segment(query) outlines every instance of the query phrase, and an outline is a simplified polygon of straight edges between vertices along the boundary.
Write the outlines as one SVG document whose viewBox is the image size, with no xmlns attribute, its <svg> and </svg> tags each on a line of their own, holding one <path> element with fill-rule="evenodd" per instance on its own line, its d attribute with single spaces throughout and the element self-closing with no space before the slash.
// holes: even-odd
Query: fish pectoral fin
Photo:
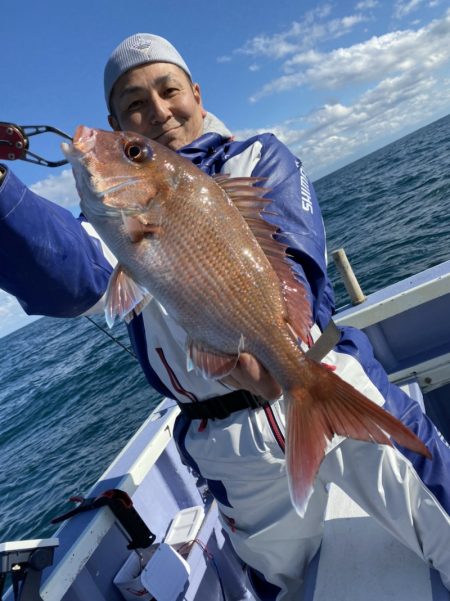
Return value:
<svg viewBox="0 0 450 601">
<path fill-rule="evenodd" d="M 122 211 L 122 220 L 129 238 L 131 242 L 135 243 L 139 242 L 147 235 L 160 236 L 162 232 L 160 211 L 147 211 L 149 212 L 134 214 L 128 214 Z"/>
<path fill-rule="evenodd" d="M 313 361 L 306 358 L 311 384 L 310 388 L 306 388 L 299 384 L 284 394 L 288 406 L 287 415 L 287 448 L 286 457 L 289 485 L 293 504 L 298 514 L 303 517 L 328 443 L 335 434 L 358 440 L 393 446 L 389 436 L 399 444 L 416 453 L 431 459 L 431 454 L 425 445 L 413 432 L 397 419 L 328 369 Z"/>
<path fill-rule="evenodd" d="M 235 368 L 239 358 L 239 353 L 233 355 L 222 353 L 211 349 L 202 343 L 189 340 L 187 348 L 187 367 L 188 371 L 194 370 L 206 379 L 219 379 L 225 377 Z"/>
<path fill-rule="evenodd" d="M 106 322 L 110 328 L 113 326 L 116 316 L 124 320 L 128 323 L 134 316 L 140 314 L 142 310 L 152 298 L 151 294 L 143 287 L 137 283 L 129 276 L 121 265 L 117 264 L 110 278 L 106 292 L 105 311 Z"/>
</svg>

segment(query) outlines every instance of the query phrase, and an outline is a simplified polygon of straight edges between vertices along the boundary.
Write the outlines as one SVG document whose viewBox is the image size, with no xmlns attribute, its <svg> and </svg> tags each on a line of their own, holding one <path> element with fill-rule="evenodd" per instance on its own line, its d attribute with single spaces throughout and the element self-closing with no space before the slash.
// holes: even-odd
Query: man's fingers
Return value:
<svg viewBox="0 0 450 601">
<path fill-rule="evenodd" d="M 220 379 L 220 383 L 221 382 L 231 388 L 238 389 L 242 388 L 241 384 L 230 374 L 225 377 Z"/>
<path fill-rule="evenodd" d="M 268 373 L 259 362 L 256 358 L 248 353 L 242 353 L 239 358 L 237 366 L 241 371 L 245 375 L 255 382 L 257 382 L 264 378 Z"/>
<path fill-rule="evenodd" d="M 239 388 L 247 390 L 267 400 L 273 400 L 279 397 L 282 391 L 280 387 L 276 381 L 255 357 L 247 353 L 242 353 L 236 366 L 228 376 L 222 379 L 223 383 L 234 388 Z"/>
</svg>

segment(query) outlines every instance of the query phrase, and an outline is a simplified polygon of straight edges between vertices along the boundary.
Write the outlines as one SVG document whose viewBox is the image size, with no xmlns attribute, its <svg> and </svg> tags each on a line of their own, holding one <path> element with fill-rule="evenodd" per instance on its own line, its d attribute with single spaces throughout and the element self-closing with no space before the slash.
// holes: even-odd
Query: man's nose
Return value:
<svg viewBox="0 0 450 601">
<path fill-rule="evenodd" d="M 155 124 L 164 123 L 171 117 L 171 111 L 169 106 L 167 102 L 162 99 L 153 99 L 151 107 L 151 114 L 150 116 L 151 122 Z"/>
</svg>

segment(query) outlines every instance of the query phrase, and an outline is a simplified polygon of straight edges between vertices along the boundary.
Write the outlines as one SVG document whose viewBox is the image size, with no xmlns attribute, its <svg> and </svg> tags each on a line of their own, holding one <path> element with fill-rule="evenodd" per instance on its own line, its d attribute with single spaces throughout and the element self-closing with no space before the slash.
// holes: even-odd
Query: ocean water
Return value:
<svg viewBox="0 0 450 601">
<path fill-rule="evenodd" d="M 450 119 L 449 115 L 313 183 L 321 205 L 327 233 L 327 243 L 329 254 L 335 249 L 344 247 L 363 290 L 366 294 L 425 269 L 450 259 Z M 344 287 L 330 258 L 330 276 L 333 282 L 338 306 L 348 302 Z"/>
<path fill-rule="evenodd" d="M 84 317 L 72 320 L 44 318 L 0 339 L 0 541 L 46 537 L 55 531 L 49 520 L 72 507 L 66 500 L 73 495 L 86 493 L 157 403 L 160 397 L 149 388 L 134 358 Z M 364 291 L 369 293 L 450 258 L 450 115 L 315 182 L 315 187 L 322 209 L 327 232 L 329 251 L 341 247 L 345 248 Z M 330 263 L 330 274 L 335 286 L 338 307 L 348 302 L 334 266 Z M 119 323 L 111 333 L 125 346 L 129 345 L 125 327 Z M 105 327 L 101 317 L 95 321 Z"/>
</svg>

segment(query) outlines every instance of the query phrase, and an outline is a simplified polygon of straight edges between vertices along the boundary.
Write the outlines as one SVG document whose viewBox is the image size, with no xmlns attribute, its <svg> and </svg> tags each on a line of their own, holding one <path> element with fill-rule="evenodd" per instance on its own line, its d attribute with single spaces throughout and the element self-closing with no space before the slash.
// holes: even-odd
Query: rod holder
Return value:
<svg viewBox="0 0 450 601">
<path fill-rule="evenodd" d="M 331 252 L 336 267 L 342 278 L 346 289 L 350 297 L 352 305 L 356 305 L 360 304 L 366 300 L 366 297 L 363 292 L 354 273 L 349 261 L 343 248 L 341 248 Z"/>
<path fill-rule="evenodd" d="M 40 594 L 40 588 L 42 573 L 45 568 L 52 565 L 55 548 L 59 545 L 59 540 L 55 538 L 8 542 L 0 544 L 0 601 L 3 597 L 3 590 L 7 575 L 11 576 L 15 601 L 42 601 Z"/>
</svg>

